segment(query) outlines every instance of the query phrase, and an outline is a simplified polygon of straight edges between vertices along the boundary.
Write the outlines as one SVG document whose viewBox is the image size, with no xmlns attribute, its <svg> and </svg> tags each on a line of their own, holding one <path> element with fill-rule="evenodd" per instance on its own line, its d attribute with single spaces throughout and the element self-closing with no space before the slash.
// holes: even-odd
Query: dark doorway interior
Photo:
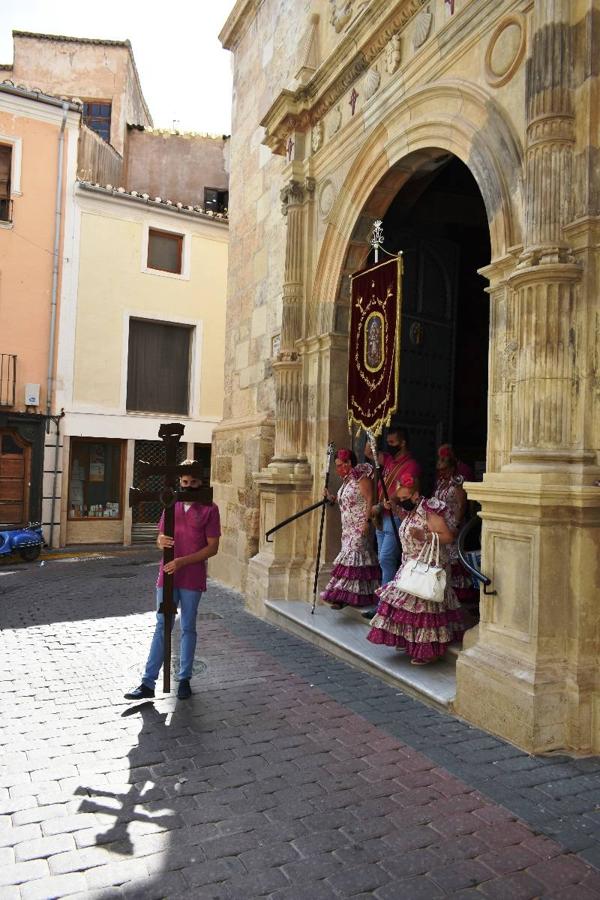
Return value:
<svg viewBox="0 0 600 900">
<path fill-rule="evenodd" d="M 472 467 L 479 478 L 484 472 L 486 451 L 489 318 L 489 298 L 485 290 L 486 280 L 476 272 L 490 261 L 489 227 L 482 198 L 473 176 L 461 161 L 441 152 L 437 164 L 415 173 L 392 201 L 383 221 L 386 249 L 391 252 L 404 251 L 404 273 L 399 407 L 392 424 L 402 424 L 409 429 L 413 453 L 420 461 L 424 471 L 424 493 L 433 489 L 437 445 L 444 442 L 452 442 L 459 457 Z"/>
</svg>

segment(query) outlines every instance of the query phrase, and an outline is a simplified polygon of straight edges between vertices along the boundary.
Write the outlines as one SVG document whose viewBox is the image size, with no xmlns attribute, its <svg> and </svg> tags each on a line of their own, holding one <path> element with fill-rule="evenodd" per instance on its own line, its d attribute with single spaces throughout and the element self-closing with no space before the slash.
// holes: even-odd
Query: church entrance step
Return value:
<svg viewBox="0 0 600 900">
<path fill-rule="evenodd" d="M 313 616 L 310 604 L 302 601 L 266 600 L 267 621 L 284 628 L 351 664 L 440 709 L 451 710 L 456 691 L 456 681 L 455 666 L 458 649 L 453 647 L 444 660 L 421 667 L 411 665 L 409 658 L 389 647 L 374 645 L 367 641 L 368 622 L 362 619 L 356 610 L 347 609 L 336 611 L 318 603 Z"/>
</svg>

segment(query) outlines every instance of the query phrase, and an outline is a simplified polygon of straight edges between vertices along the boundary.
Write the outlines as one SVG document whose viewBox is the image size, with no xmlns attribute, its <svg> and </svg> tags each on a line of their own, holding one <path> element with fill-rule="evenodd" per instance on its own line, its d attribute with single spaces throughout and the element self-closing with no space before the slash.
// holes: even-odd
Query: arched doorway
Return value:
<svg viewBox="0 0 600 900">
<path fill-rule="evenodd" d="M 403 251 L 404 265 L 400 376 L 398 388 L 398 410 L 392 421 L 408 428 L 413 452 L 423 467 L 425 493 L 433 488 L 436 447 L 443 442 L 451 442 L 462 460 L 469 465 L 478 478 L 484 473 L 486 454 L 489 323 L 489 297 L 485 290 L 486 281 L 477 271 L 490 262 L 490 238 L 485 206 L 475 180 L 466 165 L 455 156 L 440 151 L 434 162 L 417 168 L 392 199 L 383 219 L 386 250 L 393 252 Z"/>
</svg>

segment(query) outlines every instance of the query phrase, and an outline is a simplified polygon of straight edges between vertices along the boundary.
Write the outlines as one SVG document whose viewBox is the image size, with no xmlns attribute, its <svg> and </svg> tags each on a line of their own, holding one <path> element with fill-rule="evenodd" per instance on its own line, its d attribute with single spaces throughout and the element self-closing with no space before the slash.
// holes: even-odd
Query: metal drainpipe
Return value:
<svg viewBox="0 0 600 900">
<path fill-rule="evenodd" d="M 58 460 L 60 436 L 60 421 L 65 415 L 64 409 L 61 409 L 60 415 L 51 417 L 55 423 L 56 433 L 56 441 L 54 457 L 54 465 L 52 491 L 51 514 L 50 531 L 48 546 L 52 548 L 53 535 L 54 531 L 54 524 L 55 504 L 58 468 Z"/>
<path fill-rule="evenodd" d="M 55 215 L 55 228 L 53 254 L 52 283 L 51 292 L 51 310 L 48 357 L 46 416 L 46 433 L 50 433 L 50 421 L 54 379 L 53 375 L 55 350 L 57 305 L 60 239 L 61 233 L 63 176 L 65 127 L 70 104 L 65 101 L 62 105 L 63 113 L 59 136 Z M 49 545 L 52 546 L 54 527 L 55 499 L 55 488 L 57 480 L 59 428 L 57 419 L 56 430 L 56 440 L 55 461 L 51 509 L 50 536 Z"/>
</svg>

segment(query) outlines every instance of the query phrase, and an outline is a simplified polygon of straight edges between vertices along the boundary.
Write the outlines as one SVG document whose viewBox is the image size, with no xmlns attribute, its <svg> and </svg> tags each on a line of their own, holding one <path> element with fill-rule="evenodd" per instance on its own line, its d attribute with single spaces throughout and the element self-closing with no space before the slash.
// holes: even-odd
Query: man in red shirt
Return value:
<svg viewBox="0 0 600 900">
<path fill-rule="evenodd" d="M 173 600 L 181 615 L 180 668 L 179 672 L 178 699 L 188 699 L 192 694 L 190 685 L 196 644 L 196 616 L 202 592 L 206 590 L 207 560 L 218 552 L 220 536 L 220 519 L 218 507 L 214 503 L 208 506 L 197 503 L 176 502 L 175 517 L 174 539 L 162 534 L 164 523 L 164 513 L 159 523 L 157 543 L 158 549 L 175 546 L 175 558 L 164 567 L 165 572 L 174 574 Z M 141 684 L 136 689 L 124 695 L 126 699 L 135 700 L 154 697 L 156 681 L 163 663 L 164 653 L 164 615 L 158 612 L 155 630 Z M 180 480 L 181 488 L 199 488 L 201 480 L 188 475 L 181 475 Z M 158 609 L 162 601 L 164 571 L 161 560 L 156 591 Z M 183 465 L 194 464 L 194 460 L 185 460 Z"/>
<path fill-rule="evenodd" d="M 395 497 L 400 477 L 405 474 L 411 475 L 417 483 L 421 474 L 421 466 L 411 455 L 408 443 L 409 438 L 407 430 L 401 427 L 391 427 L 387 434 L 387 446 L 389 453 L 384 455 L 383 476 L 389 498 Z M 382 571 L 382 586 L 393 580 L 400 563 L 400 554 L 393 529 L 391 513 L 383 507 L 384 497 L 382 487 L 378 483 L 378 504 L 373 508 L 373 512 L 378 518 L 376 525 L 376 533 L 380 566 Z"/>
</svg>

